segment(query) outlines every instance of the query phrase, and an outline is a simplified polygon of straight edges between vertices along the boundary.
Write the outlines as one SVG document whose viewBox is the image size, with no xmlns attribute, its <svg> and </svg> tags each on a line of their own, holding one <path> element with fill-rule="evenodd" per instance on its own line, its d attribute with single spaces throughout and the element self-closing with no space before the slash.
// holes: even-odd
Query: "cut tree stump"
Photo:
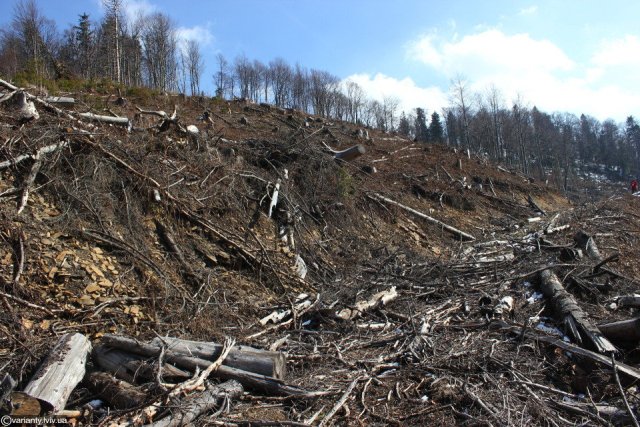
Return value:
<svg viewBox="0 0 640 427">
<path fill-rule="evenodd" d="M 142 405 L 148 398 L 146 393 L 137 387 L 125 381 L 116 378 L 110 374 L 103 372 L 95 372 L 90 374 L 88 380 L 89 386 L 93 392 L 97 394 L 99 398 L 107 402 L 112 408 L 119 409 L 128 409 Z"/>
<path fill-rule="evenodd" d="M 587 315 L 581 308 L 571 294 L 565 289 L 555 273 L 551 269 L 546 269 L 539 273 L 540 281 L 540 287 L 543 293 L 551 302 L 554 311 L 577 342 L 582 345 L 585 340 L 589 342 L 597 352 L 605 354 L 618 352 L 615 346 L 605 337 L 600 332 L 595 325 L 592 324 Z"/>
<path fill-rule="evenodd" d="M 601 262 L 603 259 L 592 236 L 588 235 L 583 231 L 578 231 L 574 237 L 574 240 L 578 248 L 582 249 L 586 253 L 589 258 L 598 262 Z"/>
<path fill-rule="evenodd" d="M 73 334 L 69 333 L 61 337 L 24 390 L 26 394 L 49 404 L 54 413 L 65 408 L 66 403 L 71 393 L 84 376 L 87 357 L 92 348 L 89 341 L 83 334 L 77 333 Z"/>
<path fill-rule="evenodd" d="M 194 420 L 201 415 L 210 411 L 222 405 L 226 399 L 235 399 L 243 393 L 243 387 L 238 381 L 230 380 L 208 389 L 201 393 L 193 394 L 185 397 L 174 403 L 176 409 L 171 412 L 171 414 L 160 420 L 149 425 L 153 427 L 175 427 L 191 425 Z"/>
<path fill-rule="evenodd" d="M 284 353 L 280 352 L 274 352 L 241 345 L 235 345 L 222 364 L 232 367 L 282 380 L 286 377 L 286 357 Z M 168 351 L 195 357 L 211 361 L 216 360 L 220 355 L 222 351 L 223 345 L 211 342 L 199 342 L 170 337 L 157 337 L 151 341 L 151 344 L 160 347 L 165 346 Z"/>
</svg>

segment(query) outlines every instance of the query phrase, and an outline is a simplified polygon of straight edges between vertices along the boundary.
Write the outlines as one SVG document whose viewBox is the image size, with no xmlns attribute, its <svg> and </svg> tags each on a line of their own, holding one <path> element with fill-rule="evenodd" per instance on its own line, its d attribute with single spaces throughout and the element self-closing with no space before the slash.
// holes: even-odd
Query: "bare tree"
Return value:
<svg viewBox="0 0 640 427">
<path fill-rule="evenodd" d="M 269 67 L 270 79 L 272 83 L 272 88 L 275 105 L 281 107 L 287 106 L 290 100 L 292 77 L 292 71 L 290 66 L 281 58 L 277 58 L 269 62 Z"/>
<path fill-rule="evenodd" d="M 200 94 L 200 80 L 204 67 L 204 63 L 200 49 L 199 43 L 196 41 L 191 39 L 186 42 L 186 49 L 187 67 L 189 78 L 191 95 L 194 96 Z"/>
<path fill-rule="evenodd" d="M 176 58 L 177 46 L 177 42 L 174 24 L 168 16 L 161 13 L 155 13 L 145 18 L 145 23 L 142 35 L 144 50 L 144 60 L 147 74 L 146 78 L 149 86 L 164 91 L 170 90 L 176 87 L 177 73 L 177 62 Z"/>
<path fill-rule="evenodd" d="M 470 121 L 472 114 L 471 102 L 466 80 L 461 76 L 459 75 L 452 81 L 450 102 L 455 109 L 460 119 L 462 138 L 462 144 L 469 149 L 471 146 L 470 125 Z"/>
<path fill-rule="evenodd" d="M 219 98 L 224 98 L 226 90 L 228 86 L 227 82 L 229 77 L 228 62 L 224 56 L 220 53 L 216 54 L 217 70 L 214 76 L 214 80 L 216 87 L 216 96 Z"/>
<path fill-rule="evenodd" d="M 102 3 L 106 10 L 106 16 L 109 21 L 111 21 L 113 26 L 112 31 L 113 44 L 114 48 L 113 65 L 113 71 L 115 74 L 115 81 L 119 83 L 121 82 L 121 62 L 120 39 L 122 16 L 123 0 L 102 0 Z"/>
<path fill-rule="evenodd" d="M 347 81 L 345 87 L 346 94 L 348 105 L 348 112 L 349 120 L 354 123 L 358 123 L 360 116 L 361 111 L 365 97 L 364 90 L 355 82 L 351 81 Z"/>
</svg>

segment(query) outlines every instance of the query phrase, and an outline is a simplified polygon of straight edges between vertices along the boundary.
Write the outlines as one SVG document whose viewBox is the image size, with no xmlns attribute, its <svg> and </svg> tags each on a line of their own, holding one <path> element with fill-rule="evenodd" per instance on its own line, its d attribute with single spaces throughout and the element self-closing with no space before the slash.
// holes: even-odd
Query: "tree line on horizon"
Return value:
<svg viewBox="0 0 640 427">
<path fill-rule="evenodd" d="M 216 57 L 213 79 L 216 97 L 223 99 L 243 98 L 369 127 L 401 134 L 420 142 L 431 142 L 447 144 L 482 155 L 493 161 L 511 166 L 532 177 L 553 182 L 560 189 L 570 189 L 578 172 L 598 172 L 616 180 L 640 175 L 640 127 L 632 115 L 621 125 L 611 120 L 600 121 L 585 114 L 578 116 L 568 113 L 547 113 L 526 105 L 522 98 L 507 103 L 494 85 L 482 93 L 472 93 L 467 82 L 459 76 L 451 84 L 449 105 L 438 112 L 418 107 L 409 112 L 399 111 L 400 99 L 389 95 L 379 100 L 369 98 L 363 88 L 354 81 L 344 80 L 325 70 L 309 69 L 299 64 L 292 65 L 280 57 L 265 63 L 239 55 L 231 62 L 220 53 Z M 16 4 L 10 27 L 0 30 L 0 75 L 12 79 L 20 79 L 35 83 L 54 80 L 108 80 L 127 87 L 145 87 L 162 92 L 179 92 L 202 96 L 201 81 L 205 66 L 200 46 L 196 40 L 180 41 L 177 36 L 177 26 L 169 16 L 160 12 L 137 16 L 131 23 L 123 14 L 124 0 L 102 0 L 106 14 L 95 23 L 86 12 L 78 16 L 77 23 L 59 33 L 54 22 L 43 15 L 33 0 L 22 0 Z"/>
</svg>

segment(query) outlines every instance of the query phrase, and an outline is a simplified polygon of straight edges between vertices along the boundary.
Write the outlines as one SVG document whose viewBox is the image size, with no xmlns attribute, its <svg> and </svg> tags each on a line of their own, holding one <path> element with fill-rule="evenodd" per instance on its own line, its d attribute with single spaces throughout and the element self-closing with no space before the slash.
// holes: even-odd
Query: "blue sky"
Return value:
<svg viewBox="0 0 640 427">
<path fill-rule="evenodd" d="M 438 111 L 448 104 L 451 80 L 459 76 L 467 80 L 470 91 L 483 95 L 492 84 L 498 88 L 506 106 L 517 98 L 529 107 L 536 106 L 547 112 L 561 111 L 590 114 L 601 120 L 609 118 L 622 122 L 628 115 L 640 116 L 640 0 L 596 0 L 487 1 L 460 0 L 432 1 L 408 0 L 380 0 L 125 0 L 127 11 L 132 15 L 138 10 L 164 12 L 173 18 L 183 38 L 200 40 L 206 63 L 206 69 L 202 81 L 206 91 L 213 91 L 212 74 L 215 68 L 215 54 L 221 53 L 230 60 L 243 53 L 249 58 L 267 62 L 277 57 L 311 68 L 327 70 L 341 78 L 357 81 L 373 98 L 398 97 L 404 110 L 419 107 Z M 97 21 L 102 15 L 99 0 L 36 0 L 45 16 L 55 20 L 60 30 L 76 23 L 78 13 L 87 12 Z M 7 26 L 16 0 L 0 0 L 0 25 Z"/>
</svg>

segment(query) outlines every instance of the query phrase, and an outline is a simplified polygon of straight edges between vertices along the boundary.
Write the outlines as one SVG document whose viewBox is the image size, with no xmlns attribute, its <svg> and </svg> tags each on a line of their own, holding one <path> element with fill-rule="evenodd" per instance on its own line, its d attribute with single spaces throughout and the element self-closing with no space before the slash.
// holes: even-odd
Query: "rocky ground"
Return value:
<svg viewBox="0 0 640 427">
<path fill-rule="evenodd" d="M 638 402 L 636 337 L 612 338 L 616 353 L 600 355 L 585 334 L 571 335 L 571 323 L 541 287 L 541 271 L 553 271 L 594 326 L 634 318 L 635 308 L 626 308 L 618 297 L 634 295 L 640 271 L 634 249 L 638 244 L 640 200 L 618 188 L 586 181 L 577 186 L 584 191 L 569 200 L 545 184 L 452 147 L 415 143 L 405 138 L 266 105 L 164 96 L 152 98 L 73 94 L 76 104 L 53 111 L 37 100 L 38 119 L 26 119 L 10 98 L 0 104 L 0 261 L 1 265 L 0 372 L 10 374 L 22 391 L 59 337 L 68 332 L 82 332 L 96 347 L 108 333 L 148 340 L 164 335 L 220 343 L 230 336 L 238 343 L 287 354 L 286 384 L 321 393 L 312 397 L 276 396 L 248 389 L 219 411 L 207 411 L 195 421 L 202 425 L 541 425 L 632 424 Z M 140 408 L 122 410 L 102 408 L 71 417 L 78 425 L 108 425 L 130 419 Z M 83 380 L 66 403 L 67 411 L 81 408 L 97 395 Z M 349 162 L 335 161 L 333 152 L 362 145 L 365 153 Z M 129 118 L 127 125 L 109 124 L 80 116 L 84 112 Z M 599 249 L 600 258 L 593 258 L 573 237 L 582 230 Z M 140 385 L 153 403 L 167 391 L 153 382 Z M 165 117 L 143 113 L 139 110 L 166 111 Z M 198 135 L 186 131 L 188 124 L 198 126 Z M 98 369 L 90 359 L 87 370 Z M 208 110 L 210 122 L 201 119 Z"/>
</svg>

